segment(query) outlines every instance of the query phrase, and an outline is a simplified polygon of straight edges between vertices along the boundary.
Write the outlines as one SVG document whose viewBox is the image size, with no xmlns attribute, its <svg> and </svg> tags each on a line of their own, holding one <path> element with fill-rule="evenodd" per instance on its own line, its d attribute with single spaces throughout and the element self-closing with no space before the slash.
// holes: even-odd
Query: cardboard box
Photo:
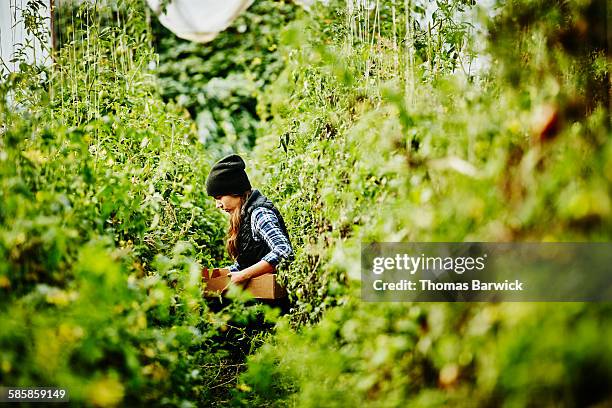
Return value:
<svg viewBox="0 0 612 408">
<path fill-rule="evenodd" d="M 202 281 L 204 285 L 204 296 L 218 296 L 219 294 L 224 292 L 228 289 L 231 282 L 229 275 L 228 277 L 229 270 L 225 269 L 215 268 L 211 270 L 206 268 L 202 269 Z"/>
<path fill-rule="evenodd" d="M 255 298 L 262 299 L 278 299 L 286 296 L 287 294 L 284 288 L 276 282 L 276 275 L 269 273 L 248 280 L 244 289 L 252 294 Z M 209 269 L 205 268 L 202 271 L 202 280 L 205 285 L 204 296 L 211 297 L 217 296 L 226 292 L 231 284 L 231 280 L 228 275 L 229 269 L 219 268 Z"/>
</svg>

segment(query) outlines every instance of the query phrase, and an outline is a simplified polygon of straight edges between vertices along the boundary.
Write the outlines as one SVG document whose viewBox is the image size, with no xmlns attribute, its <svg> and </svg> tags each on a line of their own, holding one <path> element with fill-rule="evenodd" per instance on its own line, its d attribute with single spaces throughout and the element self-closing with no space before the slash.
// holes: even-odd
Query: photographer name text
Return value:
<svg viewBox="0 0 612 408">
<path fill-rule="evenodd" d="M 470 282 L 436 282 L 431 280 L 423 279 L 415 281 L 411 280 L 402 280 L 394 282 L 388 282 L 378 279 L 373 282 L 373 288 L 377 291 L 469 291 L 523 291 L 524 282 L 518 280 L 510 281 L 506 280 L 502 282 L 485 282 L 478 280 L 473 280 Z"/>
</svg>

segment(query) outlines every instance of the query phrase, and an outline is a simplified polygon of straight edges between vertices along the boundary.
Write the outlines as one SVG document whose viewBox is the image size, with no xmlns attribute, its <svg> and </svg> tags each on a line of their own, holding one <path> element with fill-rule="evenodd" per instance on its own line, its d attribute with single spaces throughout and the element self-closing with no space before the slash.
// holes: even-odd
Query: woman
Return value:
<svg viewBox="0 0 612 408">
<path fill-rule="evenodd" d="M 286 227 L 283 218 L 272 202 L 257 190 L 252 188 L 245 170 L 245 163 L 240 156 L 233 154 L 218 161 L 212 168 L 206 182 L 207 194 L 215 198 L 217 207 L 222 209 L 230 214 L 230 225 L 228 234 L 227 247 L 228 252 L 235 262 L 229 269 L 232 282 L 237 283 L 243 282 L 263 274 L 274 272 L 280 261 L 293 261 L 293 252 Z"/>
</svg>

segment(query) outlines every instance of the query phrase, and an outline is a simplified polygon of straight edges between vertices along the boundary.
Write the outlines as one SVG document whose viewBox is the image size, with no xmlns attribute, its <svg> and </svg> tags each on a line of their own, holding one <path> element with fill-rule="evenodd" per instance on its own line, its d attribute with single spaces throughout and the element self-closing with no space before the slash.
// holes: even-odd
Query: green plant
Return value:
<svg viewBox="0 0 612 408">
<path fill-rule="evenodd" d="M 0 381 L 3 385 L 29 387 L 43 384 L 66 388 L 73 403 L 98 406 L 137 405 L 152 403 L 188 406 L 227 400 L 227 386 L 236 373 L 217 375 L 228 366 L 240 371 L 245 354 L 260 343 L 261 331 L 269 328 L 276 315 L 267 308 L 238 298 L 209 309 L 211 302 L 201 297 L 200 268 L 223 262 L 226 256 L 222 246 L 225 222 L 203 189 L 210 156 L 196 140 L 195 128 L 182 108 L 162 102 L 149 64 L 157 58 L 150 44 L 150 36 L 142 1 L 124 0 L 106 8 L 97 3 L 66 4 L 56 12 L 72 24 L 61 35 L 61 47 L 55 50 L 53 65 L 49 69 L 23 63 L 21 73 L 4 75 L 0 84 L 0 121 L 3 125 L 0 141 L 0 325 Z"/>
<path fill-rule="evenodd" d="M 258 1 L 237 18 L 228 29 L 222 32 L 210 43 L 202 44 L 179 39 L 162 26 L 156 19 L 151 22 L 156 50 L 159 54 L 159 65 L 157 72 L 161 93 L 165 101 L 171 101 L 188 110 L 198 129 L 198 138 L 212 156 L 218 157 L 236 151 L 247 152 L 254 146 L 259 120 L 256 110 L 257 94 L 276 78 L 284 63 L 277 48 L 279 41 L 279 29 L 294 19 L 297 11 L 297 5 L 273 1 Z"/>
<path fill-rule="evenodd" d="M 575 26 L 601 27 L 600 1 L 569 5 L 511 2 L 493 19 L 478 22 L 494 35 L 489 41 L 490 65 L 476 76 L 438 53 L 457 43 L 470 44 L 473 40 L 439 36 L 441 44 L 423 44 L 425 57 L 433 48 L 435 61 L 418 64 L 416 38 L 431 38 L 429 33 L 407 30 L 398 36 L 398 24 L 377 25 L 378 17 L 389 4 L 358 11 L 361 28 L 351 28 L 351 11 L 338 2 L 319 8 L 292 27 L 286 35 L 288 65 L 277 82 L 260 97 L 261 117 L 267 119 L 253 156 L 260 165 L 259 179 L 280 206 L 298 250 L 293 268 L 284 274 L 296 309 L 270 342 L 249 359 L 249 367 L 241 379 L 235 403 L 283 406 L 341 406 L 359 403 L 372 406 L 467 406 L 588 405 L 610 401 L 608 388 L 610 348 L 597 333 L 608 331 L 607 306 L 594 304 L 372 304 L 359 302 L 360 243 L 364 242 L 472 241 L 609 240 L 611 219 L 610 126 L 605 92 L 609 91 L 609 62 L 598 36 L 576 52 L 557 40 L 570 21 Z M 469 34 L 454 22 L 440 19 L 439 32 Z M 574 99 L 584 84 L 599 84 L 602 93 Z M 390 13 L 399 21 L 410 21 L 421 12 L 411 7 L 407 17 L 397 8 Z M 293 32 L 307 34 L 299 42 Z M 591 370 L 598 380 L 589 385 Z M 559 333 L 572 332 L 572 341 Z M 464 59 L 474 52 L 466 47 Z M 462 5 L 447 3 L 449 10 Z"/>
</svg>

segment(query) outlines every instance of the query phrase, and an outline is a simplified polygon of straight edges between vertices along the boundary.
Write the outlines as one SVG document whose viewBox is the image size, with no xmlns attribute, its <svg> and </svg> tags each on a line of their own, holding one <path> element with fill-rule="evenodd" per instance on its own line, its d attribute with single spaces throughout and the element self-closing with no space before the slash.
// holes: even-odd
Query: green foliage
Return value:
<svg viewBox="0 0 612 408">
<path fill-rule="evenodd" d="M 419 62 L 419 49 L 402 46 L 430 36 L 417 26 L 398 35 L 397 23 L 376 27 L 376 18 L 388 5 L 357 11 L 359 29 L 351 29 L 351 14 L 342 3 L 317 8 L 293 27 L 305 37 L 288 36 L 287 68 L 260 99 L 260 116 L 266 120 L 253 155 L 260 166 L 259 178 L 283 213 L 298 252 L 291 271 L 285 274 L 295 310 L 271 343 L 249 358 L 249 368 L 242 378 L 237 403 L 282 406 L 342 406 L 354 404 L 377 406 L 464 406 L 584 405 L 609 402 L 610 348 L 598 334 L 608 330 L 607 305 L 477 305 L 374 305 L 357 302 L 360 242 L 435 241 L 558 241 L 609 240 L 612 229 L 610 164 L 612 147 L 607 99 L 601 95 L 609 95 L 609 58 L 599 40 L 584 37 L 586 51 L 576 52 L 554 41 L 567 27 L 562 20 L 597 28 L 601 17 L 599 0 L 566 7 L 551 3 L 531 14 L 535 2 L 511 2 L 492 20 L 478 22 L 491 30 L 490 61 L 476 76 L 460 64 Z M 583 95 L 580 103 L 573 103 L 582 86 L 595 83 L 603 89 Z M 436 54 L 459 40 L 441 36 Z M 395 10 L 398 23 L 418 16 L 418 3 L 409 18 Z M 468 47 L 455 59 L 468 62 L 474 51 Z M 514 18 L 529 18 L 517 26 Z M 442 21 L 436 29 L 448 33 Z M 559 334 L 572 332 L 572 340 Z M 471 45 L 469 37 L 458 42 Z"/>
<path fill-rule="evenodd" d="M 72 403 L 99 406 L 138 405 L 150 403 L 191 406 L 228 400 L 227 385 L 241 368 L 246 354 L 260 342 L 262 330 L 268 330 L 276 316 L 268 308 L 239 299 L 214 305 L 201 297 L 200 264 L 211 266 L 226 261 L 222 243 L 226 223 L 203 189 L 211 157 L 197 140 L 193 123 L 181 107 L 161 101 L 149 63 L 157 58 L 152 48 L 143 3 L 133 0 L 115 2 L 115 8 L 101 8 L 97 2 L 59 8 L 59 16 L 71 23 L 63 33 L 53 66 L 46 68 L 24 64 L 20 73 L 4 75 L 0 87 L 0 121 L 3 125 L 0 141 L 0 325 L 0 383 L 6 386 L 55 386 L 68 389 Z"/>
<path fill-rule="evenodd" d="M 505 68 L 519 64 L 510 56 L 496 63 L 476 78 L 450 66 L 434 75 L 410 63 L 409 55 L 396 55 L 392 39 L 398 36 L 392 25 L 365 44 L 353 40 L 354 32 L 345 28 L 350 16 L 343 5 L 321 7 L 292 28 L 306 35 L 303 42 L 292 42 L 284 49 L 289 63 L 277 82 L 260 97 L 260 116 L 266 119 L 253 156 L 260 165 L 260 183 L 281 207 L 297 247 L 297 257 L 287 281 L 297 308 L 292 320 L 298 324 L 316 320 L 327 306 L 335 303 L 336 294 L 349 277 L 358 278 L 358 256 L 360 241 L 454 241 L 569 240 L 608 239 L 611 221 L 609 164 L 610 156 L 609 119 L 604 101 L 592 99 L 592 109 L 576 119 L 563 116 L 567 100 L 561 91 L 551 94 L 551 89 L 573 89 L 593 75 L 593 70 L 572 70 L 585 64 L 583 60 L 550 48 L 549 53 L 564 61 L 572 75 L 557 75 L 558 66 L 552 66 L 550 75 L 536 62 L 520 68 L 523 73 L 538 70 L 543 81 L 522 80 L 519 87 L 506 81 Z M 506 30 L 520 39 L 536 37 L 547 24 L 543 22 L 526 31 Z M 504 32 L 506 12 L 489 24 Z M 386 69 L 362 71 L 365 65 Z M 398 22 L 407 19 L 396 12 Z M 369 10 L 371 19 L 378 11 Z"/>
<path fill-rule="evenodd" d="M 85 44 L 74 40 L 102 30 L 97 24 L 79 25 L 69 46 L 65 46 L 56 57 L 57 65 L 50 74 L 49 89 L 37 89 L 41 94 L 48 93 L 39 103 L 15 92 L 14 105 L 27 109 L 27 116 L 17 114 L 9 107 L 3 111 L 7 128 L 4 135 L 3 197 L 8 197 L 1 216 L 8 227 L 19 227 L 21 220 L 43 219 L 25 227 L 41 233 L 40 228 L 56 225 L 75 231 L 68 234 L 50 232 L 47 240 L 54 243 L 57 235 L 82 242 L 98 235 L 109 235 L 115 243 L 141 256 L 143 261 L 150 262 L 156 253 L 170 251 L 178 240 L 189 240 L 197 249 L 198 260 L 207 262 L 212 257 L 223 258 L 219 249 L 223 234 L 221 218 L 202 189 L 209 159 L 201 145 L 192 143 L 195 138 L 192 125 L 177 108 L 161 103 L 155 93 L 152 74 L 142 69 L 154 55 L 149 47 L 137 47 L 137 39 L 147 36 L 142 10 L 130 3 L 125 5 L 131 24 L 129 30 L 110 26 L 105 36 L 91 35 Z M 36 86 L 40 76 L 31 79 L 20 73 L 18 78 L 8 78 L 5 87 L 15 91 L 14 81 L 23 82 L 26 78 Z M 28 246 L 35 244 L 25 231 L 15 235 Z M 96 12 L 84 4 L 77 11 L 77 15 Z M 90 61 L 91 65 L 75 65 L 76 60 Z M 28 249 L 13 252 L 18 260 Z M 44 269 L 56 269 L 59 265 L 53 264 Z M 124 51 L 115 50 L 124 43 Z"/>
<path fill-rule="evenodd" d="M 161 94 L 166 101 L 172 101 L 188 110 L 191 117 L 197 124 L 199 141 L 206 145 L 210 155 L 216 157 L 236 151 L 248 151 L 254 146 L 259 119 L 256 110 L 258 92 L 275 79 L 278 73 L 284 67 L 278 48 L 280 29 L 294 19 L 297 9 L 296 5 L 282 2 L 265 0 L 256 2 L 237 18 L 228 29 L 222 32 L 211 43 L 203 44 L 182 40 L 163 27 L 157 20 L 153 21 L 154 42 L 159 56 L 158 74 L 160 81 Z"/>
<path fill-rule="evenodd" d="M 263 406 L 338 407 L 352 404 L 360 406 L 387 407 L 412 406 L 425 407 L 450 406 L 588 406 L 609 397 L 608 385 L 611 380 L 612 347 L 601 338 L 610 335 L 610 306 L 574 304 L 564 306 L 515 303 L 491 304 L 475 307 L 465 304 L 416 304 L 412 305 L 363 303 L 353 299 L 342 307 L 329 310 L 317 325 L 305 328 L 297 334 L 286 324 L 280 325 L 274 338 L 249 359 L 249 368 L 241 377 L 240 392 L 236 398 L 238 404 Z M 571 333 L 572 341 L 560 333 Z"/>
<path fill-rule="evenodd" d="M 557 102 L 561 119 L 570 122 L 580 120 L 589 115 L 599 106 L 609 113 L 610 101 L 610 82 L 609 67 L 610 61 L 608 19 L 608 8 L 606 2 L 598 0 L 573 2 L 561 5 L 548 2 L 519 0 L 510 2 L 496 19 L 496 24 L 491 27 L 491 36 L 497 45 L 490 51 L 502 61 L 502 74 L 513 85 L 522 84 L 524 88 L 547 84 L 541 95 Z M 522 33 L 517 42 L 517 32 Z"/>
</svg>

